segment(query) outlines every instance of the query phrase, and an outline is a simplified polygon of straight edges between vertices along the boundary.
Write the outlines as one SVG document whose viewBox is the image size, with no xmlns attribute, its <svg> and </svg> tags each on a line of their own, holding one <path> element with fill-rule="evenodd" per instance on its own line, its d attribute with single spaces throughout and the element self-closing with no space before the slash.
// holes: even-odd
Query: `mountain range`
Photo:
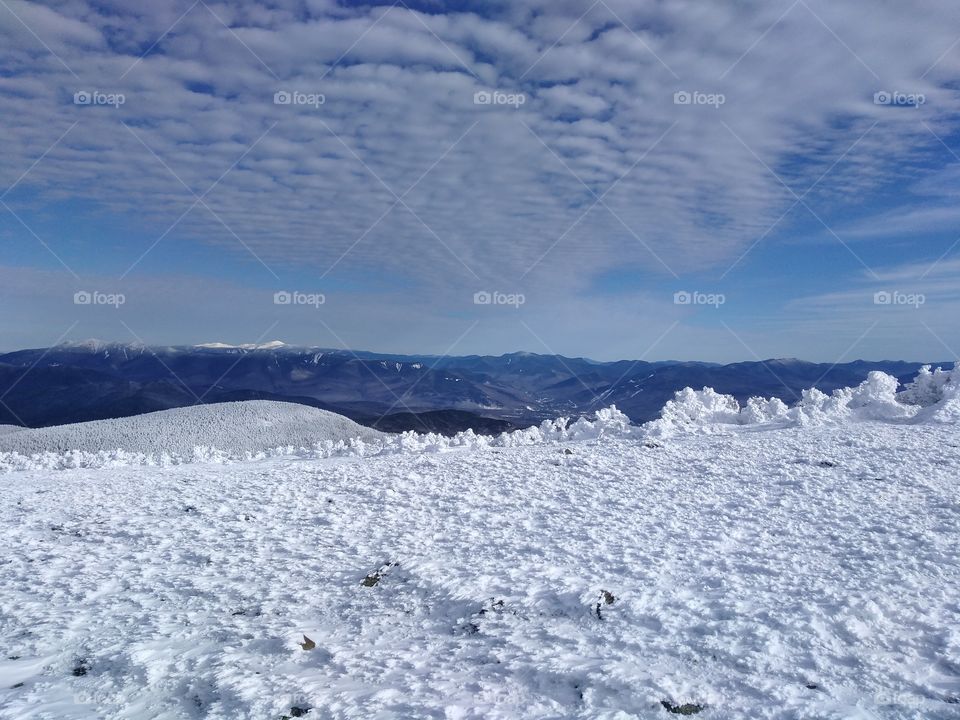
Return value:
<svg viewBox="0 0 960 720">
<path fill-rule="evenodd" d="M 498 356 L 459 356 L 399 355 L 292 346 L 276 341 L 260 345 L 235 346 L 219 344 L 161 347 L 88 341 L 0 354 L 0 423 L 38 427 L 126 416 L 196 404 L 245 400 L 284 400 L 333 411 L 369 426 L 389 431 L 411 429 L 451 433 L 471 427 L 478 432 L 497 432 L 562 415 L 577 416 L 614 404 L 637 423 L 652 419 L 679 388 L 708 386 L 743 400 L 752 395 L 778 397 L 792 405 L 804 389 L 816 387 L 826 392 L 860 383 L 871 370 L 880 370 L 908 381 L 924 363 L 897 361 L 858 361 L 836 364 L 812 363 L 794 359 L 777 359 L 721 365 L 701 362 L 624 360 L 612 362 L 519 352 Z"/>
</svg>

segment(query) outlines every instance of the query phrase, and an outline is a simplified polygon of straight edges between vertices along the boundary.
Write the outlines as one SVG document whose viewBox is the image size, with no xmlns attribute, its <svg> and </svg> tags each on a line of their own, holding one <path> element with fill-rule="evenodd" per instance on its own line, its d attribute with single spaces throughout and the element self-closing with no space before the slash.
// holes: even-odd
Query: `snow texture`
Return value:
<svg viewBox="0 0 960 720">
<path fill-rule="evenodd" d="M 516 717 L 668 718 L 662 703 L 704 705 L 701 718 L 944 720 L 960 716 L 960 624 L 958 618 L 960 511 L 956 489 L 960 436 L 955 425 L 910 426 L 869 421 L 727 434 L 682 434 L 657 444 L 612 437 L 458 452 L 325 460 L 277 458 L 243 464 L 24 473 L 0 487 L 0 528 L 12 551 L 0 566 L 0 718 L 279 718 L 297 706 L 316 718 Z"/>
<path fill-rule="evenodd" d="M 272 449 L 278 454 L 317 444 L 375 440 L 383 435 L 334 413 L 298 404 L 272 401 L 248 401 L 203 405 L 167 410 L 130 417 L 27 430 L 0 436 L 0 470 L 34 466 L 46 468 L 127 464 L 167 464 L 192 460 L 247 459 Z"/>
<path fill-rule="evenodd" d="M 944 371 L 938 367 L 932 374 L 927 366 L 899 394 L 897 378 L 878 371 L 870 372 L 866 380 L 857 387 L 840 389 L 828 395 L 816 389 L 804 390 L 800 402 L 791 408 L 778 399 L 751 398 L 743 408 L 732 396 L 719 394 L 710 388 L 697 391 L 687 388 L 677 393 L 674 399 L 666 404 L 659 419 L 646 424 L 645 428 L 652 434 L 668 435 L 680 432 L 723 432 L 728 425 L 752 426 L 756 429 L 779 427 L 820 425 L 871 420 L 895 423 L 952 422 L 960 417 L 960 370 Z"/>
<path fill-rule="evenodd" d="M 879 376 L 829 397 L 810 392 L 796 409 L 761 400 L 741 407 L 711 391 L 683 391 L 654 426 L 633 427 L 613 408 L 572 424 L 561 420 L 495 438 L 402 435 L 320 446 L 242 463 L 71 469 L 56 473 L 34 466 L 0 480 L 0 533 L 10 549 L 0 563 L 0 718 L 167 720 L 262 718 L 668 718 L 682 706 L 709 719 L 954 720 L 960 717 L 960 508 L 957 490 L 960 444 L 955 380 L 931 373 L 901 392 L 925 405 L 898 401 L 896 383 Z"/>
<path fill-rule="evenodd" d="M 5 435 L 7 434 L 24 430 L 23 426 L 12 425 L 8 425 L 0 424 L 0 435 Z"/>
</svg>

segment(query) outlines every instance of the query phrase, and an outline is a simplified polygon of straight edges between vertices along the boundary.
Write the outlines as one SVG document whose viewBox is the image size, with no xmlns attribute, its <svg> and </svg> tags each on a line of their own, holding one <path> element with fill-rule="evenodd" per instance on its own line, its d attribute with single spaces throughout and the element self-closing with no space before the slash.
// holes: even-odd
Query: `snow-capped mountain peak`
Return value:
<svg viewBox="0 0 960 720">
<path fill-rule="evenodd" d="M 283 348 L 290 347 L 287 343 L 279 340 L 275 340 L 264 343 L 251 343 L 236 345 L 217 342 L 203 343 L 194 345 L 194 347 L 199 349 L 250 350 L 275 350 Z"/>
</svg>

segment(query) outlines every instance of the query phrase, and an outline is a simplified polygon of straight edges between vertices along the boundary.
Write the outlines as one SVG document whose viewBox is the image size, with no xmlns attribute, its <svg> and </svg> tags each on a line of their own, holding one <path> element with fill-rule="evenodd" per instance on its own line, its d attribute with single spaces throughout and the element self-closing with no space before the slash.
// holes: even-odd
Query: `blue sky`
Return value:
<svg viewBox="0 0 960 720">
<path fill-rule="evenodd" d="M 266 4 L 198 2 L 146 3 L 6 0 L 0 5 L 2 161 L 0 165 L 0 350 L 94 337 L 157 344 L 265 341 L 410 353 L 499 353 L 522 350 L 594 357 L 731 361 L 784 356 L 831 362 L 856 359 L 954 360 L 960 347 L 960 130 L 959 126 L 960 7 L 934 0 L 920 13 L 904 4 L 797 2 L 558 2 L 370 4 L 280 0 Z M 277 305 L 278 291 L 324 300 Z M 495 302 L 476 304 L 485 291 Z"/>
</svg>

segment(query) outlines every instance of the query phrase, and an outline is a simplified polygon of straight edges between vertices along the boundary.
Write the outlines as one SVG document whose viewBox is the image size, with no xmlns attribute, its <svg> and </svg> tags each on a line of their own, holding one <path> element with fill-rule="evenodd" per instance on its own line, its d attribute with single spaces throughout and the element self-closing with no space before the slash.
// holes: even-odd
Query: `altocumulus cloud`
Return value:
<svg viewBox="0 0 960 720">
<path fill-rule="evenodd" d="M 888 181 L 891 168 L 936 143 L 930 132 L 946 135 L 959 101 L 945 85 L 960 69 L 955 3 L 933 0 L 920 12 L 904 3 L 762 2 L 518 2 L 450 13 L 430 5 L 277 1 L 268 6 L 200 1 L 148 3 L 8 0 L 0 11 L 3 40 L 3 188 L 17 185 L 4 201 L 20 216 L 78 199 L 139 220 L 148 231 L 121 248 L 134 274 L 151 272 L 155 240 L 165 234 L 251 258 L 268 283 L 304 266 L 320 277 L 400 278 L 418 300 L 467 305 L 474 289 L 499 288 L 535 299 L 587 293 L 601 274 L 626 265 L 660 281 L 729 267 L 802 199 L 814 210 L 841 197 L 852 203 Z M 890 90 L 924 95 L 922 107 L 894 108 L 875 101 L 875 93 Z M 123 95 L 122 105 L 75 104 L 77 91 Z"/>
</svg>

